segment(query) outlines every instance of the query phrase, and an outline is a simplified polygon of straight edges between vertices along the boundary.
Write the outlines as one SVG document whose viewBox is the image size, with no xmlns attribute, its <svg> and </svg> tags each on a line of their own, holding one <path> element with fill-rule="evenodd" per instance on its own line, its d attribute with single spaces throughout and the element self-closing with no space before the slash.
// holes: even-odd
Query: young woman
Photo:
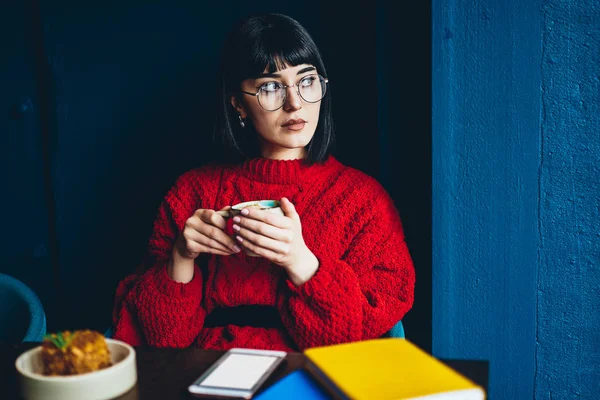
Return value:
<svg viewBox="0 0 600 400">
<path fill-rule="evenodd" d="M 224 350 L 233 347 L 298 350 L 316 346 L 381 337 L 412 307 L 415 275 L 398 212 L 386 191 L 372 178 L 339 162 L 330 154 L 333 132 L 327 74 L 316 45 L 300 23 L 284 15 L 271 14 L 248 17 L 235 26 L 224 45 L 220 75 L 220 98 L 215 132 L 222 151 L 220 162 L 189 171 L 178 178 L 161 205 L 143 264 L 118 285 L 113 318 L 116 338 L 137 345 L 161 347 L 197 347 Z M 284 216 L 249 208 L 228 222 L 217 212 L 240 202 L 267 199 L 280 200 Z M 247 249 L 260 257 L 246 256 Z"/>
</svg>

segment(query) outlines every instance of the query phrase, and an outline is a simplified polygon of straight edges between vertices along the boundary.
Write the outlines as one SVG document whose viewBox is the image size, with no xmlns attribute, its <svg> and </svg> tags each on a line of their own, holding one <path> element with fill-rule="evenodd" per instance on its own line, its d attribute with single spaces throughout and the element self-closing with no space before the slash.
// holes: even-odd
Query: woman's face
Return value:
<svg viewBox="0 0 600 400">
<path fill-rule="evenodd" d="M 277 104 L 277 98 L 268 94 L 268 90 L 279 88 L 277 83 L 290 87 L 284 88 L 286 97 L 282 107 L 274 111 L 267 111 L 260 105 L 257 96 L 242 94 L 242 98 L 231 97 L 231 103 L 243 119 L 252 124 L 258 133 L 263 157 L 273 159 L 297 159 L 306 157 L 306 147 L 314 135 L 319 118 L 320 106 L 321 102 L 311 103 L 305 101 L 299 96 L 297 84 L 311 85 L 311 77 L 318 73 L 313 65 L 302 64 L 294 67 L 288 67 L 270 74 L 266 71 L 259 77 L 243 81 L 241 90 L 250 93 L 257 93 L 262 85 L 268 84 L 260 95 L 263 105 Z"/>
</svg>

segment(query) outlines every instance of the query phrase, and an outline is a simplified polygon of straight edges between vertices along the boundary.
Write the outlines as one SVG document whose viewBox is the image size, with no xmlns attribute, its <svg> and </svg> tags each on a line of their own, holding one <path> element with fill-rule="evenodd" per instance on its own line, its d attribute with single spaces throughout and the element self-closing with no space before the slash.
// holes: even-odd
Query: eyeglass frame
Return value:
<svg viewBox="0 0 600 400">
<path fill-rule="evenodd" d="M 258 97 L 260 93 L 262 86 L 272 81 L 266 82 L 261 85 L 256 93 L 247 92 L 242 90 L 240 90 L 241 93 L 249 95 L 256 97 L 259 104 L 265 111 L 272 112 L 276 111 L 280 109 L 284 106 L 288 96 L 287 93 L 287 88 L 295 86 L 298 87 L 296 91 L 299 97 L 305 102 L 310 104 L 314 104 L 320 102 L 325 96 L 324 94 L 319 100 L 312 102 L 308 101 L 301 95 L 299 87 L 300 82 L 307 77 L 312 76 L 317 76 L 323 78 L 325 84 L 329 84 L 329 80 L 319 74 L 308 74 L 300 79 L 298 82 L 288 85 L 284 85 L 279 82 L 284 90 L 285 96 L 282 103 L 277 109 L 269 110 L 263 107 Z"/>
</svg>

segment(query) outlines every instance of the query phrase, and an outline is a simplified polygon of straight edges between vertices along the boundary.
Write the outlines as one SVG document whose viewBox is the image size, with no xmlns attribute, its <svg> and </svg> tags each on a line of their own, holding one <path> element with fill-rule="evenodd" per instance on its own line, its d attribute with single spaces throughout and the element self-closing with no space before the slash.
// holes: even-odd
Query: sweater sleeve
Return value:
<svg viewBox="0 0 600 400">
<path fill-rule="evenodd" d="M 401 220 L 393 203 L 387 194 L 380 197 L 379 206 L 373 207 L 371 216 L 354 237 L 339 260 L 330 252 L 316 255 L 319 261 L 319 268 L 310 280 L 298 287 L 288 280 L 286 285 L 291 295 L 281 297 L 280 312 L 285 326 L 300 349 L 380 337 L 394 326 L 412 306 L 414 297 L 415 271 L 405 240 Z"/>
<path fill-rule="evenodd" d="M 160 207 L 149 242 L 147 255 L 135 273 L 125 278 L 117 287 L 113 312 L 114 337 L 134 345 L 146 344 L 155 347 L 168 347 L 183 348 L 191 345 L 202 327 L 206 312 L 202 306 L 202 273 L 196 263 L 193 280 L 185 284 L 173 281 L 167 274 L 166 267 L 176 238 L 186 221 L 198 207 L 198 200 L 191 189 L 190 176 L 184 175 L 178 180 L 165 197 Z"/>
</svg>

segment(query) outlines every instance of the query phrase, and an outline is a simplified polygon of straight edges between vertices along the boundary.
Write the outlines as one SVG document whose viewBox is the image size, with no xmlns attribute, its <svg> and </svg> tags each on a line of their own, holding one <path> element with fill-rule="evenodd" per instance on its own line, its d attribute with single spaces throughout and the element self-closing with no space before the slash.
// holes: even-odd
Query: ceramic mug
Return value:
<svg viewBox="0 0 600 400">
<path fill-rule="evenodd" d="M 276 200 L 259 200 L 255 201 L 250 201 L 241 203 L 234 205 L 228 210 L 220 211 L 216 212 L 226 220 L 240 214 L 242 209 L 247 208 L 254 208 L 274 213 L 280 215 L 284 215 L 284 214 L 280 206 L 280 202 Z M 260 256 L 246 249 L 245 250 L 246 255 L 253 257 L 258 257 Z"/>
</svg>

